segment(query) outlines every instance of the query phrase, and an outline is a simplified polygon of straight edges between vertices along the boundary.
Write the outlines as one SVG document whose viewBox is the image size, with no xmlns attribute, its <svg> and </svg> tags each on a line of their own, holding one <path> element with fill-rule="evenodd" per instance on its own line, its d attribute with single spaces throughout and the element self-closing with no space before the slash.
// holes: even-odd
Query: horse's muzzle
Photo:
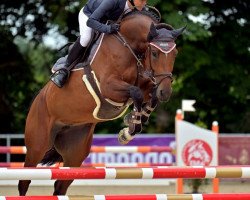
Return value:
<svg viewBox="0 0 250 200">
<path fill-rule="evenodd" d="M 157 95 L 158 100 L 161 102 L 165 102 L 169 101 L 170 98 L 172 93 L 172 88 L 168 89 L 162 89 L 158 88 L 157 91 L 156 95 Z"/>
</svg>

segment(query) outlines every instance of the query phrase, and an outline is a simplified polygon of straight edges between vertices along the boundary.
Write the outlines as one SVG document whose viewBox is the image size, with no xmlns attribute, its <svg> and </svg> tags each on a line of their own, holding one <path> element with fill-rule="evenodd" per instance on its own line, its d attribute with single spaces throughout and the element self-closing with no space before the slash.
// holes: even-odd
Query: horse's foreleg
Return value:
<svg viewBox="0 0 250 200">
<path fill-rule="evenodd" d="M 103 83 L 102 88 L 101 88 L 103 96 L 108 97 L 114 101 L 117 102 L 125 102 L 129 99 L 131 98 L 133 102 L 134 105 L 133 110 L 131 113 L 131 123 L 129 123 L 129 127 L 125 128 L 121 130 L 118 136 L 118 141 L 122 144 L 126 144 L 131 140 L 132 140 L 134 136 L 136 133 L 140 133 L 142 130 L 141 119 L 141 115 L 143 100 L 143 93 L 141 89 L 139 87 L 133 86 L 122 80 L 114 78 L 112 75 L 111 77 L 104 82 Z"/>
<path fill-rule="evenodd" d="M 134 107 L 133 106 L 133 110 L 131 113 L 131 117 L 132 119 L 130 124 L 129 125 L 129 132 L 131 136 L 133 136 L 137 133 L 140 133 L 142 130 L 141 120 L 141 116 L 143 100 L 143 94 L 141 90 L 137 87 L 133 86 L 128 90 L 130 91 L 130 95 L 133 101 Z"/>
<path fill-rule="evenodd" d="M 156 91 L 157 89 L 155 86 L 152 90 L 150 98 L 148 102 L 147 103 L 143 103 L 141 115 L 141 123 L 143 124 L 147 123 L 151 114 L 155 109 L 158 103 L 158 99 L 156 95 Z M 124 124 L 128 126 L 131 122 L 132 118 L 132 113 L 128 113 L 124 118 Z"/>
<path fill-rule="evenodd" d="M 158 103 L 158 102 L 157 98 L 156 101 L 152 100 L 151 101 L 144 104 L 142 109 L 141 116 L 141 123 L 144 124 L 148 123 L 149 118 L 151 114 L 155 109 Z M 125 115 L 123 120 L 125 125 L 127 126 L 131 123 L 133 118 L 132 117 L 132 112 L 129 113 Z"/>
<path fill-rule="evenodd" d="M 158 99 L 156 95 L 156 88 L 152 94 L 152 97 L 149 102 L 144 105 L 142 109 L 141 123 L 142 122 L 144 124 L 148 122 L 149 118 L 149 117 L 153 111 L 154 111 L 158 103 Z"/>
<path fill-rule="evenodd" d="M 133 86 L 132 85 L 129 89 L 130 97 L 132 98 L 134 105 L 133 110 L 129 115 L 128 128 L 124 128 L 124 129 L 120 131 L 118 138 L 119 142 L 122 144 L 126 144 L 133 139 L 135 134 L 138 133 L 140 133 L 142 130 L 141 120 L 141 116 L 143 100 L 143 94 L 139 87 Z"/>
</svg>

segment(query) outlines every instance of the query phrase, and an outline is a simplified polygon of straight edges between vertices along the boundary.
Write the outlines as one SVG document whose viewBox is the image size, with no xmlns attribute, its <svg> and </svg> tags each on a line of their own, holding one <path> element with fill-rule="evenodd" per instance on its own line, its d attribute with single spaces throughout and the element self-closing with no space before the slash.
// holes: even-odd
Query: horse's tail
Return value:
<svg viewBox="0 0 250 200">
<path fill-rule="evenodd" d="M 43 165 L 48 165 L 50 166 L 56 163 L 57 162 L 61 162 L 63 161 L 62 157 L 57 151 L 54 147 L 52 148 L 48 151 L 47 151 L 45 155 L 41 161 L 40 163 Z"/>
</svg>

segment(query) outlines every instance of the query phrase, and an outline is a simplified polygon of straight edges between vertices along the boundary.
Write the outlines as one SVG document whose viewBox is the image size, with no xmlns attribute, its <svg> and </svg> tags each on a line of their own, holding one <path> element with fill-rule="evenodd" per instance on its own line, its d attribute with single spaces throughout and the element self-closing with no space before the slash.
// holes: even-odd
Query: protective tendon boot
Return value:
<svg viewBox="0 0 250 200">
<path fill-rule="evenodd" d="M 74 44 L 68 55 L 65 66 L 64 68 L 60 69 L 53 74 L 52 73 L 51 80 L 52 82 L 60 88 L 62 88 L 65 83 L 67 80 L 70 74 L 70 71 L 73 66 L 71 66 L 74 61 L 79 58 L 80 54 L 84 52 L 86 48 L 81 45 L 80 42 L 80 37 L 79 37 Z"/>
</svg>

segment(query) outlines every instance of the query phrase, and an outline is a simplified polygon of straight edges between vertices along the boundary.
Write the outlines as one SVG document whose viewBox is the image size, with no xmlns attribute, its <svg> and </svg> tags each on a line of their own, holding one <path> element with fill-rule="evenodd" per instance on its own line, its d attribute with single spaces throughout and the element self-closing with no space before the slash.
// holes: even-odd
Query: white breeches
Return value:
<svg viewBox="0 0 250 200">
<path fill-rule="evenodd" d="M 89 44 L 91 37 L 92 32 L 92 28 L 88 27 L 87 24 L 88 16 L 86 16 L 83 12 L 83 8 L 82 8 L 79 13 L 78 18 L 79 23 L 80 39 L 80 44 L 84 47 L 85 47 Z"/>
</svg>

